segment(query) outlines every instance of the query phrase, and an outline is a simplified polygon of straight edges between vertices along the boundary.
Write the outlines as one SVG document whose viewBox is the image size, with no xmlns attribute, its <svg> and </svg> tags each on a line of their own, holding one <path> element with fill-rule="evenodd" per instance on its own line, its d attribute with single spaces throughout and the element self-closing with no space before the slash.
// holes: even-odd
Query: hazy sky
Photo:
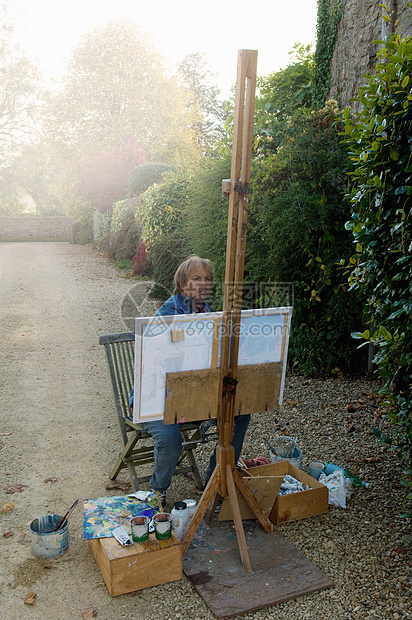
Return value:
<svg viewBox="0 0 412 620">
<path fill-rule="evenodd" d="M 218 74 L 214 80 L 226 95 L 236 79 L 237 49 L 258 49 L 258 75 L 264 75 L 287 65 L 288 53 L 296 41 L 306 44 L 315 42 L 317 0 L 295 0 L 287 2 L 282 0 L 208 0 L 201 2 L 194 0 L 177 0 L 173 2 L 164 0 L 93 0 L 12 0 L 10 13 L 17 28 L 17 39 L 25 51 L 33 58 L 37 58 L 47 79 L 53 78 L 59 80 L 72 50 L 76 48 L 82 36 L 93 28 L 120 18 L 127 18 L 134 22 L 148 34 L 157 50 L 165 57 L 171 66 L 182 59 L 185 54 L 198 51 L 205 54 L 204 58 L 211 71 Z"/>
</svg>

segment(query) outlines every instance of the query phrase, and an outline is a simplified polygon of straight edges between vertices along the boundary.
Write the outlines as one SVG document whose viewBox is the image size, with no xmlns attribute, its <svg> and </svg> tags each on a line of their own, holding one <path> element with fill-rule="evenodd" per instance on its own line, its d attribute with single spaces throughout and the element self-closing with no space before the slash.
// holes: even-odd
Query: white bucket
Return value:
<svg viewBox="0 0 412 620">
<path fill-rule="evenodd" d="M 67 520 L 64 526 L 60 528 L 55 532 L 52 531 L 63 517 L 57 514 L 49 514 L 35 519 L 30 523 L 31 547 L 33 555 L 40 558 L 54 558 L 63 554 L 69 546 L 70 538 Z"/>
</svg>

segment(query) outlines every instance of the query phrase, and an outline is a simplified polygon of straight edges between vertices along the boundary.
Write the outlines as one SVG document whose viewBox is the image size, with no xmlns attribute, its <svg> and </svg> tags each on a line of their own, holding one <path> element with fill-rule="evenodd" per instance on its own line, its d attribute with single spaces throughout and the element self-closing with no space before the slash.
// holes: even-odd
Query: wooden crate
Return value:
<svg viewBox="0 0 412 620">
<path fill-rule="evenodd" d="M 111 597 L 161 584 L 182 579 L 182 555 L 180 541 L 172 531 L 172 538 L 165 540 L 157 540 L 153 532 L 149 536 L 149 541 L 145 543 L 135 543 L 129 546 L 123 547 L 113 538 L 105 538 L 90 540 L 89 544 L 109 591 Z"/>
<path fill-rule="evenodd" d="M 269 517 L 274 523 L 279 524 L 293 521 L 328 512 L 328 491 L 327 487 L 287 461 L 282 461 L 249 469 L 248 471 L 255 476 L 282 476 L 289 474 L 304 484 L 310 487 L 308 490 L 282 496 L 278 495 L 273 504 Z"/>
</svg>

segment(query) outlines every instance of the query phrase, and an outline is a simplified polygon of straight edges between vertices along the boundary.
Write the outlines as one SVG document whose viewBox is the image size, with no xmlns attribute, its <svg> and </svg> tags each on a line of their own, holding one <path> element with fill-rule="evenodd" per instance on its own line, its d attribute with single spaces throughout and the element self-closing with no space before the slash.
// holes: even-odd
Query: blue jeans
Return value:
<svg viewBox="0 0 412 620">
<path fill-rule="evenodd" d="M 167 425 L 160 421 L 145 422 L 143 426 L 152 436 L 154 440 L 154 460 L 155 460 L 153 473 L 150 479 L 150 486 L 157 491 L 166 491 L 170 485 L 175 469 L 182 452 L 182 448 L 183 438 L 178 424 L 173 424 Z M 237 463 L 241 453 L 244 439 L 250 420 L 250 414 L 235 416 L 234 421 L 234 435 L 231 444 L 234 448 L 235 454 L 235 463 Z M 215 450 L 212 455 L 207 469 L 205 478 L 207 482 L 212 474 L 216 464 Z"/>
</svg>

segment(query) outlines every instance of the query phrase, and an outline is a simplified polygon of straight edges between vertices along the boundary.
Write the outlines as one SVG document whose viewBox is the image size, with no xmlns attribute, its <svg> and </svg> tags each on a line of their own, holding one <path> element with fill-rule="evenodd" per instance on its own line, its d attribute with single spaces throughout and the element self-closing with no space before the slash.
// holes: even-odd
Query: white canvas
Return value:
<svg viewBox="0 0 412 620">
<path fill-rule="evenodd" d="M 173 315 L 169 316 L 136 318 L 135 325 L 135 376 L 133 417 L 135 422 L 163 419 L 166 382 L 166 373 L 210 368 L 219 364 L 222 312 L 214 313 Z M 241 311 L 238 365 L 274 362 L 282 362 L 283 366 L 280 403 L 282 399 L 292 307 L 273 308 Z M 173 330 L 182 330 L 181 335 L 184 339 L 173 342 L 171 334 Z M 218 322 L 218 331 L 216 332 L 216 322 Z"/>
</svg>

